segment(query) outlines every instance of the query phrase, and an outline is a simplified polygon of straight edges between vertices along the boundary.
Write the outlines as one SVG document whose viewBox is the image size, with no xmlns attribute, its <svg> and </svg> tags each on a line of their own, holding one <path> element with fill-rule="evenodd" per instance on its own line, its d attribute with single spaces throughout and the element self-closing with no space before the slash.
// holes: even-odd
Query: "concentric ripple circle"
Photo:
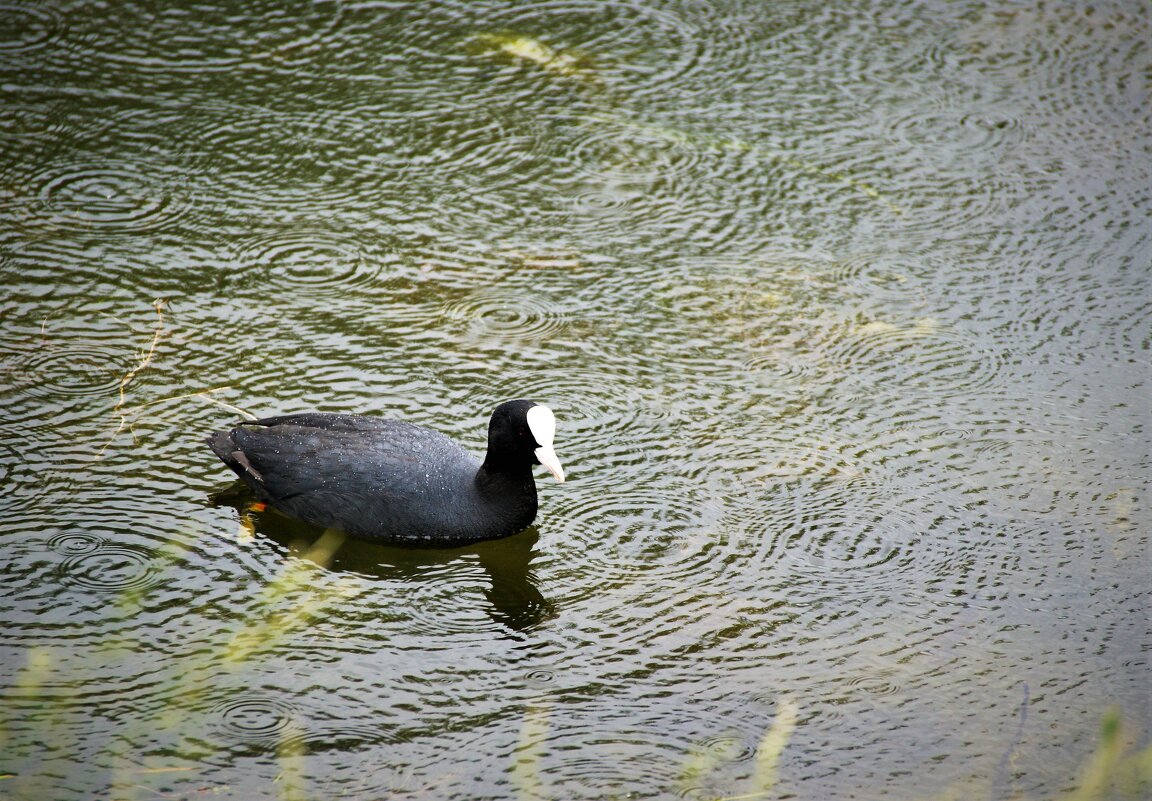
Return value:
<svg viewBox="0 0 1152 801">
<path fill-rule="evenodd" d="M 58 572 L 61 583 L 97 592 L 117 593 L 129 590 L 137 590 L 154 584 L 160 579 L 162 571 L 158 568 L 155 554 L 139 548 L 117 545 L 103 544 L 88 550 L 72 553 L 59 565 Z"/>
<path fill-rule="evenodd" d="M 491 584 L 491 578 L 479 563 L 470 558 L 461 558 L 425 565 L 404 590 L 411 602 L 409 607 L 415 630 L 433 634 L 453 633 L 466 636 L 470 634 L 485 636 L 497 626 L 487 613 L 487 604 L 483 602 L 483 593 Z"/>
<path fill-rule="evenodd" d="M 823 581 L 836 577 L 842 579 L 870 575 L 869 583 L 874 589 L 878 579 L 894 587 L 900 586 L 905 567 L 917 557 L 918 519 L 914 512 L 895 503 L 865 504 L 858 499 L 867 492 L 867 487 L 856 486 L 809 488 L 807 498 L 823 500 L 819 519 L 807 511 L 774 507 L 769 514 L 779 538 L 772 549 L 795 575 Z"/>
<path fill-rule="evenodd" d="M 90 553 L 105 545 L 105 539 L 86 532 L 69 531 L 58 534 L 49 539 L 47 543 L 49 548 L 64 556 L 72 557 Z"/>
<path fill-rule="evenodd" d="M 242 35 L 246 28 L 236 25 L 233 11 L 226 6 L 183 7 L 176 5 L 153 8 L 129 4 L 118 10 L 118 26 L 108 26 L 106 15 L 74 13 L 72 25 L 94 57 L 116 64 L 127 65 L 140 73 L 200 72 L 234 69 L 237 64 L 249 60 L 291 60 L 294 54 L 311 51 L 334 39 L 341 23 L 343 5 L 332 3 L 294 3 L 287 7 L 283 3 L 253 2 L 244 12 L 264 21 L 259 37 Z M 119 30 L 149 31 L 149 35 L 121 39 L 116 35 Z M 196 30 L 197 36 L 188 35 L 189 30 Z"/>
<path fill-rule="evenodd" d="M 850 325 L 841 331 L 843 337 L 829 347 L 829 356 L 845 371 L 862 371 L 891 383 L 907 387 L 932 388 L 947 388 L 954 392 L 966 392 L 995 383 L 1002 368 L 1002 355 L 997 351 L 981 344 L 957 329 L 945 326 L 927 317 L 914 322 L 898 324 L 878 321 Z"/>
<path fill-rule="evenodd" d="M 39 200 L 39 222 L 45 225 L 73 230 L 97 230 L 107 233 L 128 233 L 160 230 L 176 222 L 189 209 L 189 199 L 173 180 L 159 174 L 142 172 L 136 165 L 107 160 L 97 162 L 54 165 L 33 180 Z"/>
<path fill-rule="evenodd" d="M 573 220 L 586 226 L 601 226 L 605 221 L 631 217 L 634 213 L 633 209 L 643 206 L 649 196 L 641 189 L 631 189 L 613 186 L 604 186 L 578 190 L 571 197 L 571 212 Z"/>
<path fill-rule="evenodd" d="M 587 0 L 558 0 L 554 2 L 537 2 L 486 15 L 485 23 L 490 29 L 528 33 L 546 31 L 548 45 L 560 51 L 576 51 L 588 56 L 592 62 L 591 69 L 611 83 L 625 81 L 631 86 L 668 91 L 671 86 L 684 81 L 701 67 L 707 47 L 705 36 L 681 16 L 638 2 L 591 2 Z"/>
<path fill-rule="evenodd" d="M 376 283 L 384 268 L 380 254 L 363 241 L 369 238 L 361 232 L 350 231 L 341 233 L 329 230 L 302 230 L 298 229 L 257 237 L 241 243 L 236 249 L 236 259 L 241 267 L 242 279 L 258 278 L 262 287 L 270 285 L 289 285 L 312 291 L 340 291 Z"/>
<path fill-rule="evenodd" d="M 231 742 L 275 744 L 291 731 L 300 714 L 297 708 L 284 699 L 264 694 L 251 693 L 241 695 L 218 704 L 209 712 L 215 719 L 214 730 L 221 737 Z"/>
<path fill-rule="evenodd" d="M 943 274 L 952 266 L 940 258 L 929 254 L 914 256 L 902 254 L 865 253 L 852 256 L 836 263 L 831 271 L 830 277 L 838 285 L 849 289 L 867 298 L 885 297 L 894 300 L 914 300 L 930 279 L 936 275 Z"/>
<path fill-rule="evenodd" d="M 61 34 L 63 27 L 62 18 L 50 7 L 39 7 L 13 3 L 0 3 L 0 54 L 10 54 L 38 49 L 43 47 Z"/>
<path fill-rule="evenodd" d="M 629 184 L 647 184 L 669 180 L 679 175 L 692 173 L 701 158 L 701 145 L 673 129 L 650 125 L 630 124 L 626 121 L 607 117 L 595 117 L 577 121 L 581 132 L 571 149 L 570 156 L 582 172 L 599 181 Z"/>
<path fill-rule="evenodd" d="M 929 114 L 919 113 L 891 120 L 892 136 L 911 145 L 945 145 L 963 152 L 967 158 L 991 158 L 998 152 L 1022 144 L 1028 134 L 1022 121 L 1007 111 L 993 108 L 973 111 L 961 98 L 948 98 L 940 101 L 947 106 Z"/>
<path fill-rule="evenodd" d="M 893 680 L 885 673 L 875 673 L 871 674 L 860 674 L 848 676 L 845 681 L 845 685 L 855 691 L 877 696 L 885 696 L 894 695 L 900 692 L 902 688 L 900 684 Z"/>
<path fill-rule="evenodd" d="M 52 346 L 26 354 L 13 368 L 10 375 L 16 385 L 35 395 L 44 396 L 74 396 L 107 395 L 114 393 L 126 370 L 122 360 L 125 354 L 94 345 L 65 344 Z"/>
<path fill-rule="evenodd" d="M 690 580 L 705 570 L 718 551 L 728 547 L 716 527 L 721 510 L 719 505 L 683 486 L 679 490 L 652 487 L 630 490 L 592 488 L 579 492 L 570 491 L 551 497 L 549 514 L 565 522 L 565 540 L 580 550 L 579 573 L 564 577 L 568 599 L 599 594 L 609 587 L 622 587 L 639 580 L 652 581 Z"/>
<path fill-rule="evenodd" d="M 451 326 L 463 325 L 470 336 L 480 338 L 494 337 L 504 339 L 539 341 L 552 336 L 564 325 L 564 316 L 556 307 L 539 296 L 496 290 L 482 290 L 465 299 L 448 304 L 442 312 L 442 319 Z"/>
<path fill-rule="evenodd" d="M 742 362 L 744 369 L 753 374 L 762 374 L 796 382 L 808 382 L 818 375 L 817 365 L 799 354 L 771 352 L 754 354 L 747 357 Z"/>
</svg>

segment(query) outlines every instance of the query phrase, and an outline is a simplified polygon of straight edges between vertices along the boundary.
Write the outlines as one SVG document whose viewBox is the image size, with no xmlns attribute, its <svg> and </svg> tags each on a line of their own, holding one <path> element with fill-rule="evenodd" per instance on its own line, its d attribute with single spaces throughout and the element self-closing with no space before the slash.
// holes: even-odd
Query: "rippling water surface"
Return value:
<svg viewBox="0 0 1152 801">
<path fill-rule="evenodd" d="M 1152 393 L 1152 19 L 1146 4 L 607 2 L 472 3 L 210 2 L 195 4 L 0 3 L 0 435 L 1 796 L 6 798 L 953 799 L 1144 798 L 1151 781 L 1150 397 Z M 541 483 L 541 514 L 532 530 L 470 549 L 416 552 L 335 540 L 269 513 L 245 514 L 202 436 L 240 414 L 324 410 L 389 414 L 440 429 L 478 450 L 491 407 L 524 395 L 554 408 L 568 484 Z"/>
</svg>

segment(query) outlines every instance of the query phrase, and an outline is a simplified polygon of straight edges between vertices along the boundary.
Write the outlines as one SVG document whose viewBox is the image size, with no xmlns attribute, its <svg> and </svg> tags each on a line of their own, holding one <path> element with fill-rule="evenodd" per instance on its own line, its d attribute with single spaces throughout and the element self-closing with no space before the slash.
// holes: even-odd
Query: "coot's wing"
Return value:
<svg viewBox="0 0 1152 801">
<path fill-rule="evenodd" d="M 251 487 L 258 497 L 290 515 L 318 525 L 339 527 L 353 534 L 370 537 L 459 536 L 458 527 L 476 518 L 469 505 L 479 461 L 446 435 L 400 421 L 344 415 L 306 414 L 264 419 L 218 433 L 209 440 L 214 451 Z"/>
<path fill-rule="evenodd" d="M 265 419 L 236 427 L 229 434 L 230 455 L 239 465 L 230 465 L 257 490 L 266 493 L 270 500 L 282 500 L 313 492 L 353 496 L 378 494 L 383 491 L 418 492 L 423 484 L 432 479 L 442 480 L 445 464 L 474 472 L 478 461 L 446 435 L 404 422 L 348 415 L 304 414 Z"/>
<path fill-rule="evenodd" d="M 206 439 L 213 452 L 254 489 L 263 500 L 275 499 L 277 486 L 285 488 L 295 485 L 305 489 L 321 476 L 323 464 L 304 463 L 301 470 L 293 474 L 293 462 L 306 458 L 307 452 L 323 453 L 324 449 L 342 445 L 341 434 L 372 433 L 374 440 L 387 437 L 397 423 L 385 419 L 333 413 L 306 413 L 270 417 L 251 421 L 243 421 L 230 430 L 215 432 Z M 270 477 L 284 474 L 281 480 L 266 486 L 265 473 Z M 309 474 L 314 478 L 311 484 L 308 479 Z"/>
</svg>

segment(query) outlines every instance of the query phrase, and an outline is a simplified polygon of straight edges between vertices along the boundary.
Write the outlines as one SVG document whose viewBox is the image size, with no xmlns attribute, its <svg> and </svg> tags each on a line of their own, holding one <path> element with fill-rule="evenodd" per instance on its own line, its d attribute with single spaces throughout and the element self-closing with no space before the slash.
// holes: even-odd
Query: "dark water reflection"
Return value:
<svg viewBox="0 0 1152 801">
<path fill-rule="evenodd" d="M 420 630 L 435 630 L 452 625 L 465 597 L 475 589 L 478 577 L 483 579 L 483 603 L 479 606 L 500 628 L 512 633 L 532 628 L 554 615 L 554 607 L 541 593 L 530 563 L 540 534 L 535 526 L 508 538 L 462 548 L 440 549 L 413 549 L 350 540 L 334 533 L 317 532 L 315 528 L 269 511 L 253 512 L 247 506 L 242 492 L 236 498 L 238 511 L 252 531 L 279 544 L 285 553 L 313 562 L 321 567 L 391 584 L 402 583 L 410 585 L 406 594 L 427 618 Z M 331 547 L 325 547 L 324 537 L 335 538 Z"/>
<path fill-rule="evenodd" d="M 0 3 L 0 431 L 1 797 L 385 798 L 1057 798 L 1094 763 L 1116 782 L 1083 798 L 1144 798 L 1136 756 L 1149 748 L 1149 384 L 1152 377 L 1152 30 L 1138 4 L 587 2 L 532 3 Z M 226 475 L 201 438 L 239 414 L 318 410 L 381 413 L 436 427 L 478 450 L 490 408 L 513 396 L 536 397 L 556 410 L 567 484 L 541 484 L 541 516 L 527 533 L 468 549 L 423 552 L 332 541 L 287 520 L 212 502 Z M 1098 736 L 1110 708 L 1123 712 L 1117 740 Z"/>
</svg>

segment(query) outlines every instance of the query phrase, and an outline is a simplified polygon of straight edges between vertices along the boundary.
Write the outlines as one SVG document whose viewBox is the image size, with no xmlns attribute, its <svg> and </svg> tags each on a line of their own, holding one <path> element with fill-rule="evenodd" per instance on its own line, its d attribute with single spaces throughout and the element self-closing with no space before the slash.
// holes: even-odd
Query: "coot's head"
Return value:
<svg viewBox="0 0 1152 801">
<path fill-rule="evenodd" d="M 488 452 L 486 460 L 490 467 L 521 464 L 542 464 L 560 483 L 565 480 L 564 471 L 553 448 L 553 442 L 556 424 L 553 412 L 547 407 L 525 399 L 518 399 L 501 403 L 494 411 L 489 426 Z"/>
</svg>

